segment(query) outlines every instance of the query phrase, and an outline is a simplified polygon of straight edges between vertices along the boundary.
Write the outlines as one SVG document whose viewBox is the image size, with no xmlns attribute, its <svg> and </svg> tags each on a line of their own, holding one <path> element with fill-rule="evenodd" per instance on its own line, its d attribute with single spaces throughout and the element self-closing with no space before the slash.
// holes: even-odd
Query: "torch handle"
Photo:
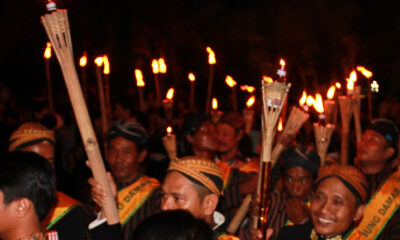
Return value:
<svg viewBox="0 0 400 240">
<path fill-rule="evenodd" d="M 101 72 L 101 70 L 98 66 L 96 69 L 96 73 L 98 86 L 99 96 L 100 108 L 101 112 L 102 130 L 102 138 L 104 150 L 105 151 L 107 150 L 106 137 L 108 129 L 107 116 L 107 110 L 106 106 L 104 89 L 103 80 Z"/>
<path fill-rule="evenodd" d="M 233 234 L 235 233 L 242 222 L 248 211 L 252 197 L 249 193 L 242 202 L 239 208 L 236 212 L 232 220 L 226 230 L 229 233 Z"/>
<path fill-rule="evenodd" d="M 205 113 L 208 114 L 210 112 L 211 102 L 212 87 L 213 83 L 214 67 L 214 65 L 210 65 L 209 72 L 209 78 L 207 92 L 206 104 L 205 109 Z"/>
</svg>

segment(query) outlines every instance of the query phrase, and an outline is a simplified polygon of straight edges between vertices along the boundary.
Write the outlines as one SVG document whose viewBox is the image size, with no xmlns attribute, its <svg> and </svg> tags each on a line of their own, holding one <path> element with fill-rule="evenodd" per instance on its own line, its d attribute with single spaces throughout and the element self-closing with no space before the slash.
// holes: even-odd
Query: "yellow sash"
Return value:
<svg viewBox="0 0 400 240">
<path fill-rule="evenodd" d="M 132 184 L 122 189 L 118 193 L 118 209 L 120 220 L 122 226 L 129 220 L 142 205 L 152 193 L 154 189 L 160 186 L 159 182 L 155 179 L 147 176 L 144 176 Z"/>
<path fill-rule="evenodd" d="M 226 233 L 224 233 L 220 234 L 217 238 L 219 240 L 240 240 L 240 238 L 239 238 L 234 235 Z"/>
<path fill-rule="evenodd" d="M 64 216 L 74 208 L 80 205 L 82 205 L 80 202 L 61 192 L 57 191 L 56 194 L 56 202 L 57 200 L 56 206 L 53 207 L 48 213 L 46 217 L 42 222 L 42 226 L 46 228 L 47 229 L 49 229 L 56 223 Z"/>
<path fill-rule="evenodd" d="M 379 235 L 387 223 L 393 215 L 397 210 L 400 204 L 400 168 L 388 178 L 374 195 L 368 203 L 364 212 L 364 215 L 359 225 L 354 229 L 351 232 L 346 239 L 376 239 Z"/>
</svg>

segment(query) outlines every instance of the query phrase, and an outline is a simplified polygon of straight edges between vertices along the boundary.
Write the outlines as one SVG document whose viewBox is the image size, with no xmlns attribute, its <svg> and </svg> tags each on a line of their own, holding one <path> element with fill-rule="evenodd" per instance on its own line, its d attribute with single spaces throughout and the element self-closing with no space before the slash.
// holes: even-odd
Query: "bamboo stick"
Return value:
<svg viewBox="0 0 400 240">
<path fill-rule="evenodd" d="M 361 103 L 361 90 L 360 86 L 355 86 L 354 91 L 354 95 L 353 111 L 355 127 L 356 137 L 356 144 L 361 140 L 362 132 L 360 115 Z"/>
<path fill-rule="evenodd" d="M 341 146 L 340 161 L 342 165 L 346 165 L 348 161 L 349 138 L 350 130 L 350 124 L 351 118 L 353 114 L 353 99 L 349 96 L 339 96 L 339 103 L 342 122 Z"/>
<path fill-rule="evenodd" d="M 108 129 L 107 113 L 107 109 L 106 105 L 104 87 L 103 83 L 103 79 L 100 67 L 97 66 L 96 69 L 97 84 L 98 86 L 99 99 L 100 107 L 102 127 L 101 131 L 102 135 L 102 139 L 104 151 L 107 151 L 107 146 L 106 137 Z"/>
<path fill-rule="evenodd" d="M 313 123 L 315 138 L 317 150 L 317 152 L 320 158 L 321 164 L 322 166 L 325 165 L 325 161 L 327 152 L 331 139 L 332 135 L 334 131 L 335 127 L 333 124 L 327 124 L 325 125 L 317 123 Z"/>
<path fill-rule="evenodd" d="M 209 75 L 208 82 L 207 93 L 206 104 L 205 113 L 208 114 L 210 112 L 211 102 L 212 87 L 213 83 L 214 69 L 214 64 L 210 64 L 209 67 Z"/>
</svg>

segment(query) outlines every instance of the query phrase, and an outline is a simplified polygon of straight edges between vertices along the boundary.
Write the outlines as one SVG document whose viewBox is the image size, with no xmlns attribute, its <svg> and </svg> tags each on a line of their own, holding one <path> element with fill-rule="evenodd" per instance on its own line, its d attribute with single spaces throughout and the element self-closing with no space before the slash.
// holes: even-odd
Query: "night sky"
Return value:
<svg viewBox="0 0 400 240">
<path fill-rule="evenodd" d="M 114 97 L 124 93 L 133 86 L 133 68 L 142 68 L 147 91 L 153 91 L 153 82 L 150 63 L 153 58 L 164 57 L 169 70 L 163 81 L 165 89 L 171 86 L 177 87 L 177 96 L 183 98 L 188 91 L 187 73 L 194 72 L 198 80 L 196 84 L 198 101 L 203 103 L 208 73 L 206 46 L 211 46 L 217 57 L 214 95 L 224 97 L 229 92 L 223 80 L 228 73 L 240 84 L 259 85 L 262 74 L 275 76 L 280 57 L 287 60 L 288 81 L 293 83 L 291 98 L 299 98 L 304 87 L 311 93 L 318 91 L 325 92 L 329 85 L 336 81 L 343 81 L 355 66 L 362 65 L 374 72 L 374 77 L 381 85 L 380 98 L 388 93 L 399 94 L 400 62 L 400 1 L 341 0 L 335 1 L 308 0 L 276 1 L 205 0 L 201 1 L 167 0 L 152 1 L 55 0 L 58 7 L 68 9 L 76 62 L 86 49 L 90 62 L 87 67 L 89 83 L 95 85 L 93 58 L 103 54 L 109 55 L 111 67 L 110 86 Z M 39 17 L 45 13 L 45 0 L 10 0 L 0 2 L 1 45 L 0 54 L 2 74 L 1 80 L 20 101 L 42 94 L 45 84 L 43 53 L 47 39 Z M 63 101 L 66 92 L 58 63 L 54 56 L 51 61 L 52 77 L 57 101 Z"/>
</svg>

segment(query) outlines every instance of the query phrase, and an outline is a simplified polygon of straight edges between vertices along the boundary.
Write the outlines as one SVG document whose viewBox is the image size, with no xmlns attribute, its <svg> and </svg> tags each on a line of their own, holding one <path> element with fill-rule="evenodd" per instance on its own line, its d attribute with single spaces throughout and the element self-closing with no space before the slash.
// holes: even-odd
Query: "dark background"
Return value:
<svg viewBox="0 0 400 240">
<path fill-rule="evenodd" d="M 168 68 L 168 72 L 164 79 L 164 88 L 175 85 L 177 97 L 183 99 L 189 91 L 187 72 L 194 72 L 197 77 L 197 105 L 204 104 L 208 70 L 206 46 L 211 46 L 216 53 L 215 82 L 214 95 L 219 96 L 222 107 L 227 104 L 226 97 L 229 92 L 224 82 L 225 76 L 229 74 L 241 84 L 259 85 L 262 74 L 274 76 L 281 56 L 287 60 L 288 81 L 293 83 L 290 98 L 299 100 L 301 91 L 305 88 L 311 93 L 319 91 L 324 94 L 330 84 L 336 81 L 343 82 L 355 65 L 362 65 L 371 70 L 379 84 L 381 92 L 374 97 L 377 101 L 389 93 L 398 95 L 400 71 L 400 6 L 399 1 L 342 0 L 334 1 L 308 0 L 276 1 L 206 0 L 198 1 L 170 0 L 126 1 L 79 0 L 56 0 L 57 7 L 68 9 L 76 62 L 86 49 L 89 59 L 87 70 L 89 83 L 95 88 L 94 57 L 108 53 L 111 65 L 110 86 L 114 98 L 127 92 L 135 95 L 133 68 L 138 67 L 143 69 L 147 92 L 153 91 L 153 79 L 150 62 L 154 58 L 165 57 Z M 47 39 L 39 17 L 46 12 L 44 0 L 2 0 L 0 4 L 0 52 L 1 80 L 18 100 L 24 102 L 35 96 L 45 95 L 45 79 L 43 55 Z M 51 62 L 52 79 L 56 102 L 66 101 L 66 93 L 58 63 L 53 55 Z M 243 105 L 244 95 L 239 93 L 239 99 Z M 365 78 L 359 78 L 361 86 Z"/>
</svg>

